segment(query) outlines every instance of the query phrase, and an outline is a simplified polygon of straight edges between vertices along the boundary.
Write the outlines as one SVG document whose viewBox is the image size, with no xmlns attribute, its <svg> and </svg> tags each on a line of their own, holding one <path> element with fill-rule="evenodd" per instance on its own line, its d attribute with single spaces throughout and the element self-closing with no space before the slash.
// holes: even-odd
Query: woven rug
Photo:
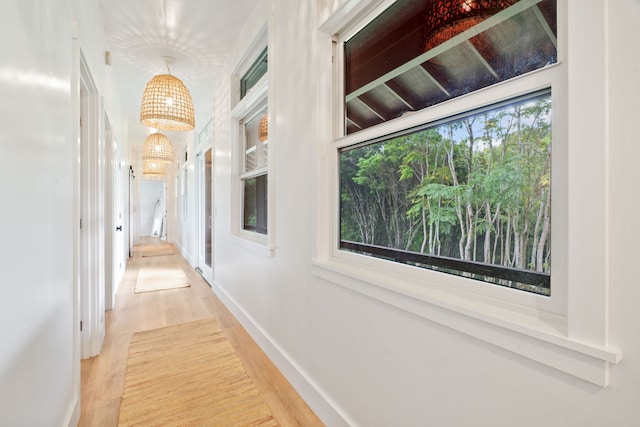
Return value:
<svg viewBox="0 0 640 427">
<path fill-rule="evenodd" d="M 243 367 L 232 346 L 226 339 L 214 320 L 208 319 L 133 334 L 129 349 L 123 395 L 120 407 L 118 426 L 255 426 L 270 427 L 278 424 Z"/>
<path fill-rule="evenodd" d="M 174 255 L 175 253 L 172 245 L 165 244 L 167 245 L 143 245 L 141 248 L 142 256 L 145 257 L 159 256 L 168 255 Z"/>
<path fill-rule="evenodd" d="M 134 290 L 135 293 L 141 293 L 188 287 L 190 286 L 189 280 L 180 265 L 168 264 L 159 266 L 150 266 L 140 267 Z"/>
</svg>

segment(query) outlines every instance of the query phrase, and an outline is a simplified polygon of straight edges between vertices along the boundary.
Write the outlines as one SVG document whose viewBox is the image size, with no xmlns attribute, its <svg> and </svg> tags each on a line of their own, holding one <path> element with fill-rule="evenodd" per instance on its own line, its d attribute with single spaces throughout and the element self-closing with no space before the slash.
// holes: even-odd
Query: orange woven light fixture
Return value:
<svg viewBox="0 0 640 427">
<path fill-rule="evenodd" d="M 493 15 L 516 3 L 519 0 L 432 0 L 428 5 L 426 11 L 426 19 L 424 33 L 425 44 L 424 49 L 425 52 L 463 32 L 469 29 Z"/>
<path fill-rule="evenodd" d="M 170 74 L 170 69 L 168 74 L 162 74 L 154 76 L 147 84 L 143 95 L 140 116 L 140 121 L 147 126 L 159 129 L 178 131 L 186 131 L 195 129 L 195 123 L 193 103 L 189 90 L 180 79 Z M 169 57 L 165 57 L 168 70 L 170 63 L 174 62 L 173 58 Z"/>
<path fill-rule="evenodd" d="M 268 118 L 267 114 L 264 114 L 261 118 L 259 124 L 258 133 L 258 137 L 260 141 L 266 141 L 268 138 Z"/>
<path fill-rule="evenodd" d="M 143 173 L 146 176 L 165 176 L 166 172 L 165 167 L 165 163 L 155 161 L 151 160 L 144 160 Z"/>
<path fill-rule="evenodd" d="M 161 163 L 171 163 L 174 159 L 174 155 L 171 143 L 168 137 L 163 134 L 157 132 L 149 135 L 146 139 L 144 143 L 142 156 L 143 160 L 148 160 Z"/>
</svg>

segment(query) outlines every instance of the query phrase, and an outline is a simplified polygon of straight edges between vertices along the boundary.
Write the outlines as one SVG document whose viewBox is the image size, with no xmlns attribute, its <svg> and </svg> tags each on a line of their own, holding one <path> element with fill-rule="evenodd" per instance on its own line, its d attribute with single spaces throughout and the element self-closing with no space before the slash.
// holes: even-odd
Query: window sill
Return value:
<svg viewBox="0 0 640 427">
<path fill-rule="evenodd" d="M 271 257 L 275 255 L 275 248 L 268 246 L 268 237 L 265 235 L 244 231 L 240 231 L 240 233 L 232 236 L 233 241 L 244 248 L 252 251 L 256 253 L 267 257 Z"/>
<path fill-rule="evenodd" d="M 523 311 L 475 300 L 463 295 L 457 295 L 446 291 L 428 288 L 393 277 L 385 277 L 337 260 L 313 262 L 313 273 L 318 277 L 418 316 L 440 324 L 597 385 L 603 387 L 608 385 L 610 365 L 618 363 L 623 356 L 619 350 L 583 342 L 570 338 L 564 332 L 566 322 L 541 320 L 540 313 Z"/>
</svg>

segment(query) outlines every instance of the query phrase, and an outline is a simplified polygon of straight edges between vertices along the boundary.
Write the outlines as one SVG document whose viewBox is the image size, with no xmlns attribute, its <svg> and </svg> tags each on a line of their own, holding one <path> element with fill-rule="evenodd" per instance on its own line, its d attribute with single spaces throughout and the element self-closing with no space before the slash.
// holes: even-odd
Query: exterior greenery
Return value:
<svg viewBox="0 0 640 427">
<path fill-rule="evenodd" d="M 340 155 L 341 209 L 340 235 L 342 240 L 448 257 L 546 273 L 550 273 L 551 174 L 551 98 L 548 92 L 405 134 L 355 148 L 343 150 Z"/>
</svg>

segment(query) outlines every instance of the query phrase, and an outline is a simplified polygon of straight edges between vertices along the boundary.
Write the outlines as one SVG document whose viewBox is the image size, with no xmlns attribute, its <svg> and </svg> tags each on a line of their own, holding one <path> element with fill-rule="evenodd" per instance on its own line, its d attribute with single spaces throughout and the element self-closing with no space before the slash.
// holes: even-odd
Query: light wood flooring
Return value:
<svg viewBox="0 0 640 427">
<path fill-rule="evenodd" d="M 123 389 L 128 347 L 133 333 L 207 318 L 215 318 L 229 341 L 234 347 L 245 368 L 281 426 L 323 426 L 321 422 L 212 291 L 206 282 L 186 261 L 176 249 L 176 255 L 148 257 L 143 257 L 137 249 L 129 262 L 116 296 L 115 309 L 106 312 L 106 333 L 101 355 L 81 362 L 81 417 L 78 426 L 94 426 L 105 427 L 117 425 L 121 397 Z M 137 294 L 133 293 L 139 267 L 147 265 L 158 265 L 168 261 L 180 263 L 189 278 L 192 287 Z M 158 243 L 154 240 L 145 240 L 143 244 Z"/>
</svg>

